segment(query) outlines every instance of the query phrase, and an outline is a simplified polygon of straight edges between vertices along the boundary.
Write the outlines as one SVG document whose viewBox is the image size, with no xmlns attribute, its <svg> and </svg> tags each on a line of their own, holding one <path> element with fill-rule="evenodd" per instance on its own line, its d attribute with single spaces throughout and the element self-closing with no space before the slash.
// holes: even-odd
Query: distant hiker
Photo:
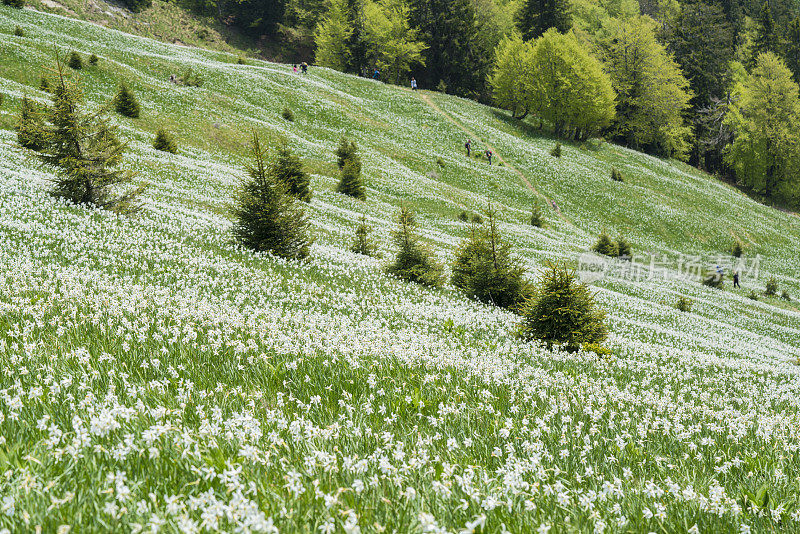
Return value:
<svg viewBox="0 0 800 534">
<path fill-rule="evenodd" d="M 376 68 L 373 73 L 373 79 L 380 81 L 380 71 Z"/>
<path fill-rule="evenodd" d="M 178 79 L 176 75 L 174 74 L 170 74 L 169 79 L 170 83 L 176 84 L 178 83 Z"/>
<path fill-rule="evenodd" d="M 302 62 L 300 66 L 302 74 L 306 74 L 308 69 L 308 65 L 306 62 Z"/>
<path fill-rule="evenodd" d="M 472 140 L 468 139 L 467 140 L 464 146 L 465 146 L 467 154 L 467 158 L 471 156 L 471 141 Z"/>
<path fill-rule="evenodd" d="M 733 282 L 734 288 L 738 288 L 740 287 L 739 280 L 739 275 L 738 271 L 735 271 L 733 274 Z"/>
<path fill-rule="evenodd" d="M 717 279 L 718 280 L 722 280 L 724 275 L 724 271 L 722 267 L 720 265 L 716 265 Z"/>
<path fill-rule="evenodd" d="M 493 154 L 492 151 L 487 149 L 485 152 L 485 155 L 488 160 L 489 165 L 493 164 L 492 163 L 492 158 Z"/>
<path fill-rule="evenodd" d="M 417 82 L 415 78 L 413 76 L 411 79 L 411 89 L 413 90 L 417 90 Z"/>
<path fill-rule="evenodd" d="M 298 72 L 298 68 L 296 64 L 294 65 L 293 66 L 293 71 L 296 75 Z"/>
</svg>

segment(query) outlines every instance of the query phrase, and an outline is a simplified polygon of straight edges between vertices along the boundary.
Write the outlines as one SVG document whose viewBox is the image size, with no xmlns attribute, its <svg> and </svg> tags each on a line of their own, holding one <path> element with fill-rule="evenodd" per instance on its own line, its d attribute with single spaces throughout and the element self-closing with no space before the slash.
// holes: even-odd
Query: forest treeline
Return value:
<svg viewBox="0 0 800 534">
<path fill-rule="evenodd" d="M 518 120 L 527 120 L 558 135 L 579 140 L 598 135 L 655 155 L 679 158 L 705 170 L 735 180 L 760 197 L 798 206 L 800 199 L 800 105 L 797 83 L 800 79 L 800 0 L 403 0 L 175 0 L 198 13 L 215 16 L 228 25 L 255 36 L 270 36 L 298 49 L 315 50 L 315 58 L 297 58 L 351 73 L 404 84 L 414 75 L 420 88 L 445 92 L 508 108 Z M 141 7 L 151 0 L 126 0 L 134 7 Z"/>
</svg>

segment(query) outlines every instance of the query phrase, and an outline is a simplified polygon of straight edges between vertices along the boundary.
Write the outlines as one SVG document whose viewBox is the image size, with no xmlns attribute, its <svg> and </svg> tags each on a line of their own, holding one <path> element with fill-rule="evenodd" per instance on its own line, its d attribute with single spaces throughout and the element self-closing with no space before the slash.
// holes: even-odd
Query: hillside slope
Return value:
<svg viewBox="0 0 800 534">
<path fill-rule="evenodd" d="M 529 532 L 551 525 L 551 532 L 598 531 L 739 532 L 742 524 L 757 530 L 798 529 L 800 312 L 795 302 L 746 298 L 773 275 L 792 296 L 800 296 L 800 219 L 761 205 L 694 169 L 603 143 L 565 146 L 560 160 L 548 154 L 556 141 L 512 120 L 504 112 L 441 94 L 411 91 L 318 68 L 301 77 L 282 64 L 237 65 L 232 54 L 173 46 L 61 17 L 0 7 L 0 230 L 0 529 L 53 531 L 65 524 L 80 532 L 123 530 L 294 532 Z M 393 253 L 389 237 L 399 205 L 405 201 L 417 211 L 424 236 L 446 264 L 469 228 L 456 217 L 463 210 L 484 213 L 489 200 L 501 213 L 502 229 L 533 274 L 547 261 L 562 260 L 575 266 L 601 230 L 624 235 L 644 258 L 675 276 L 687 265 L 714 266 L 736 237 L 745 243 L 749 265 L 760 255 L 758 277 L 745 276 L 742 290 L 705 288 L 695 277 L 668 279 L 611 275 L 592 283 L 607 312 L 612 356 L 554 353 L 513 337 L 517 316 L 467 300 L 453 289 L 427 290 L 388 278 L 381 270 Z M 57 50 L 98 54 L 100 63 L 75 75 L 91 107 L 107 104 L 124 79 L 143 102 L 142 119 L 114 117 L 130 147 L 125 164 L 149 184 L 142 213 L 132 219 L 63 204 L 47 194 L 52 173 L 18 145 L 12 130 L 19 101 L 25 94 L 46 103 L 49 95 L 37 89 Z M 284 136 L 313 173 L 314 198 L 308 209 L 318 239 L 307 264 L 250 254 L 231 245 L 228 209 L 246 161 L 247 141 L 253 128 L 272 142 Z M 357 140 L 362 153 L 369 199 L 362 203 L 337 194 L 334 150 L 342 134 Z M 366 213 L 381 241 L 382 259 L 364 258 L 347 251 L 356 223 Z M 171 156 L 151 149 L 152 135 L 161 126 L 177 134 L 181 153 Z M 506 164 L 497 166 L 462 154 L 465 136 L 473 137 L 476 152 L 491 146 Z M 205 77 L 202 88 L 176 87 L 167 78 L 190 67 Z M 768 489 L 770 514 L 759 514 L 741 498 Z M 546 214 L 544 230 L 526 224 L 534 203 Z M 679 295 L 695 301 L 691 314 L 673 308 Z M 609 180 L 612 166 L 626 175 L 623 184 Z M 294 110 L 294 123 L 280 117 L 284 107 Z M 19 24 L 27 36 L 12 35 Z"/>
</svg>

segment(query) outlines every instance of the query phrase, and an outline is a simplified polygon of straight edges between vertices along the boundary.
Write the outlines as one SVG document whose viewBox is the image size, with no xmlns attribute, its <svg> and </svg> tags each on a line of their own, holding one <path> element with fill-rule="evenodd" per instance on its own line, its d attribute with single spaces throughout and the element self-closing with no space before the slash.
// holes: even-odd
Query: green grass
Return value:
<svg viewBox="0 0 800 534">
<path fill-rule="evenodd" d="M 232 54 L 164 44 L 66 18 L 0 7 L 0 228 L 0 530 L 53 532 L 68 524 L 74 532 L 215 530 L 305 532 L 413 532 L 531 532 L 550 525 L 551 531 L 682 532 L 697 525 L 699 532 L 798 531 L 800 318 L 796 302 L 746 297 L 773 275 L 791 295 L 800 295 L 800 222 L 795 216 L 759 205 L 729 186 L 678 162 L 659 160 L 608 143 L 564 144 L 562 159 L 548 155 L 556 140 L 491 108 L 433 92 L 420 94 L 316 67 L 301 77 L 286 66 L 262 62 L 236 66 Z M 696 277 L 669 280 L 607 276 L 591 283 L 608 315 L 610 356 L 554 352 L 515 339 L 516 315 L 467 300 L 454 289 L 430 290 L 396 281 L 382 272 L 394 253 L 389 236 L 401 201 L 413 205 L 425 239 L 446 264 L 469 227 L 456 219 L 461 210 L 485 214 L 488 201 L 500 212 L 501 229 L 532 273 L 553 259 L 576 266 L 601 231 L 630 240 L 636 255 L 651 252 L 671 275 L 679 275 L 680 264 L 726 262 L 735 237 L 745 244 L 745 258 L 761 257 L 759 277 L 743 276 L 741 289 L 709 290 Z M 98 54 L 101 62 L 75 76 L 90 107 L 106 105 L 124 80 L 143 103 L 140 120 L 113 116 L 129 146 L 124 165 L 148 184 L 142 213 L 132 219 L 65 204 L 48 195 L 52 171 L 16 145 L 13 124 L 23 95 L 46 102 L 49 95 L 37 91 L 40 76 L 49 72 L 55 50 Z M 247 143 L 254 127 L 272 147 L 283 136 L 312 173 L 313 200 L 308 208 L 318 240 L 307 263 L 289 262 L 241 250 L 231 243 L 228 209 L 247 160 Z M 343 134 L 359 143 L 367 189 L 366 203 L 336 194 L 335 148 Z M 374 227 L 383 258 L 356 256 L 347 249 L 362 213 Z M 175 134 L 180 150 L 176 156 L 152 150 L 152 136 L 161 126 Z M 167 78 L 190 66 L 205 77 L 201 88 L 175 87 Z M 507 164 L 501 167 L 462 154 L 467 135 L 476 153 L 491 145 Z M 540 205 L 547 225 L 540 229 L 528 225 L 532 204 Z M 753 499 L 766 486 L 769 510 L 761 513 L 746 502 Z M 693 301 L 691 313 L 673 308 L 681 295 Z M 610 181 L 611 166 L 624 172 L 625 184 Z M 280 118 L 285 106 L 295 113 L 294 123 Z M 12 36 L 19 23 L 27 37 Z"/>
</svg>

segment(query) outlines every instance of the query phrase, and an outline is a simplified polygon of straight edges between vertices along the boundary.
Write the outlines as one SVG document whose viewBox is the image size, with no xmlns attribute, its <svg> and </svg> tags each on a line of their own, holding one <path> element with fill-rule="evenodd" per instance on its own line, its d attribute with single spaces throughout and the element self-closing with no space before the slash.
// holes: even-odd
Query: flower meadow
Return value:
<svg viewBox="0 0 800 534">
<path fill-rule="evenodd" d="M 499 111 L 445 95 L 431 95 L 439 110 L 409 91 L 313 67 L 305 78 L 276 64 L 235 65 L 235 56 L 150 41 L 61 17 L 0 7 L 0 16 L 0 191 L 0 532 L 296 532 L 323 533 L 800 532 L 800 311 L 794 301 L 746 298 L 771 275 L 792 295 L 800 296 L 800 220 L 757 204 L 729 187 L 676 162 L 658 160 L 608 144 L 567 145 L 557 161 L 548 154 L 555 141 L 516 124 Z M 545 261 L 575 262 L 602 230 L 626 236 L 636 249 L 664 256 L 726 253 L 733 237 L 744 241 L 746 255 L 762 257 L 760 278 L 742 279 L 742 290 L 715 290 L 692 280 L 605 278 L 592 283 L 599 304 L 608 311 L 610 355 L 556 352 L 515 338 L 516 315 L 466 299 L 449 286 L 437 291 L 400 282 L 382 273 L 393 252 L 389 237 L 400 202 L 414 206 L 424 238 L 446 264 L 469 228 L 456 217 L 463 209 L 484 214 L 488 201 L 500 211 L 501 229 L 534 277 Z M 99 65 L 75 76 L 90 107 L 106 105 L 124 79 L 142 102 L 142 119 L 113 118 L 130 145 L 124 165 L 148 185 L 139 214 L 129 217 L 65 204 L 48 194 L 51 171 L 15 143 L 14 116 L 23 94 L 45 103 L 49 96 L 36 88 L 56 48 L 100 56 Z M 248 134 L 254 128 L 273 141 L 284 136 L 312 173 L 314 197 L 308 208 L 317 239 L 308 262 L 292 262 L 243 250 L 231 243 L 228 209 L 244 171 Z M 367 188 L 366 203 L 336 194 L 335 148 L 342 134 L 359 143 Z M 475 134 L 474 145 L 489 144 L 533 184 L 529 190 L 511 168 L 464 157 L 464 132 L 442 113 Z M 371 258 L 349 253 L 349 241 L 362 214 L 373 225 L 383 257 Z M 176 155 L 154 151 L 150 139 L 161 126 L 173 131 L 181 147 Z M 167 77 L 190 66 L 204 76 L 202 88 L 175 87 Z M 527 225 L 532 205 L 541 205 L 547 224 L 543 229 Z M 679 312 L 673 304 L 681 295 L 693 300 L 692 312 Z M 612 165 L 626 173 L 624 186 L 609 179 Z M 293 123 L 280 118 L 285 106 L 296 114 Z M 27 37 L 11 35 L 19 23 Z"/>
</svg>

